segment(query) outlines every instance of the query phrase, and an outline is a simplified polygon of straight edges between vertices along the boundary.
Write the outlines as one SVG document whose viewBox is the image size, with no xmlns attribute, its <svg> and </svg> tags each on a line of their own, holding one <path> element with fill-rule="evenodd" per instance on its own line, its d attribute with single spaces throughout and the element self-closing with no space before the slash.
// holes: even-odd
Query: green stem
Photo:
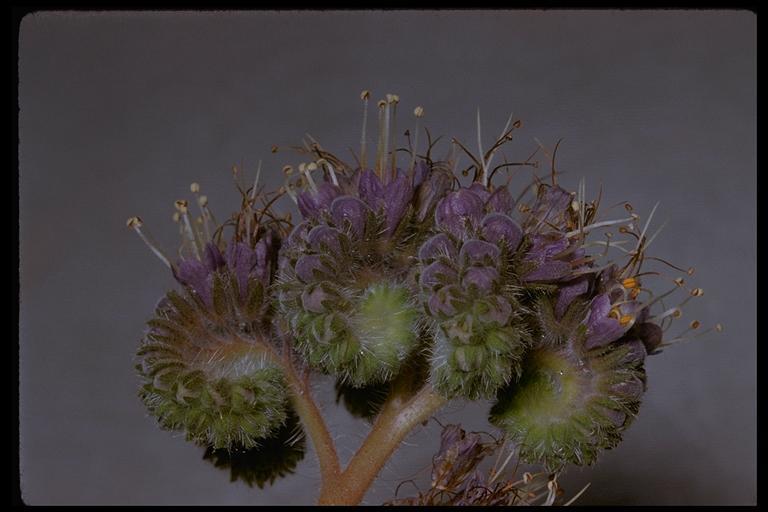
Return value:
<svg viewBox="0 0 768 512">
<path fill-rule="evenodd" d="M 445 403 L 445 399 L 433 391 L 431 386 L 427 385 L 414 396 L 398 407 L 400 398 L 394 398 L 383 410 L 366 439 L 350 461 L 335 486 L 324 486 L 325 490 L 321 492 L 318 504 L 325 505 L 354 505 L 359 503 L 385 463 L 399 446 L 401 442 L 415 426 L 425 421 Z"/>
</svg>

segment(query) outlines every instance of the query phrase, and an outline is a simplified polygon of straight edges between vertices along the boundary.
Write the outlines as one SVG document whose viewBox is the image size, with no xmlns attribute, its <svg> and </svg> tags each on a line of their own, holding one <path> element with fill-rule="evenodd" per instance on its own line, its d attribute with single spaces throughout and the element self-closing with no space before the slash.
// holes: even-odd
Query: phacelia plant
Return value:
<svg viewBox="0 0 768 512">
<path fill-rule="evenodd" d="M 600 197 L 588 201 L 583 179 L 574 193 L 559 184 L 554 154 L 541 145 L 526 160 L 494 162 L 522 125 L 511 117 L 497 139 L 484 151 L 477 116 L 478 150 L 475 154 L 454 138 L 441 158 L 435 154 L 438 143 L 425 128 L 426 145 L 418 145 L 423 107 L 415 108 L 415 129 L 405 131 L 405 147 L 397 147 L 396 113 L 400 98 L 390 94 L 378 103 L 379 136 L 375 149 L 367 144 L 368 91 L 363 91 L 364 114 L 360 150 L 350 164 L 308 137 L 296 150 L 302 161 L 285 163 L 283 187 L 269 192 L 260 182 L 261 168 L 250 188 L 242 184 L 242 170 L 233 169 L 242 204 L 230 218 L 218 224 L 196 182 L 191 187 L 200 215 L 193 216 L 186 200 L 177 200 L 175 218 L 183 241 L 175 257 L 168 257 L 150 236 L 137 216 L 127 222 L 171 271 L 180 288 L 160 299 L 136 354 L 141 400 L 163 428 L 183 432 L 187 439 L 205 448 L 205 459 L 230 470 L 232 479 L 261 487 L 292 472 L 305 455 L 305 436 L 309 437 L 321 469 L 320 504 L 358 504 L 381 469 L 409 432 L 451 401 L 482 401 L 489 406 L 488 420 L 500 433 L 491 443 L 452 424 L 444 428 L 430 489 L 414 498 L 395 499 L 391 504 L 556 504 L 562 498 L 556 478 L 568 464 L 591 465 L 603 450 L 616 447 L 637 414 L 646 389 L 646 359 L 700 327 L 698 320 L 676 338 L 665 335 L 687 301 L 704 293 L 684 283 L 692 273 L 647 253 L 659 230 L 648 231 L 656 206 L 644 222 L 628 203 L 619 218 L 604 218 Z M 372 424 L 369 435 L 343 469 L 310 384 L 315 373 L 335 379 L 336 402 Z M 512 457 L 543 469 L 518 481 L 501 471 Z M 475 469 L 484 457 L 499 452 L 490 476 Z M 550 165 L 544 178 L 537 176 L 540 151 Z M 672 308 L 663 301 L 677 291 L 687 297 Z M 668 281 L 671 288 L 658 295 L 647 284 Z M 292 205 L 298 210 L 299 220 L 278 210 Z"/>
</svg>

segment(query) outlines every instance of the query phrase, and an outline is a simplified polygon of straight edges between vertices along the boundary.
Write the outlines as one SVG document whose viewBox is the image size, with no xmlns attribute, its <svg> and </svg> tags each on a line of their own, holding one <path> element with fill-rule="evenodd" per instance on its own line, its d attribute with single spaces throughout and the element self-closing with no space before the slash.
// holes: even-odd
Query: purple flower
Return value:
<svg viewBox="0 0 768 512">
<path fill-rule="evenodd" d="M 297 200 L 299 209 L 304 218 L 309 218 L 316 217 L 321 211 L 329 209 L 334 199 L 342 194 L 340 190 L 337 186 L 323 181 L 318 187 L 316 192 L 306 191 L 298 194 Z"/>
<path fill-rule="evenodd" d="M 510 251 L 515 251 L 518 247 L 522 239 L 522 231 L 518 226 L 508 215 L 501 213 L 491 213 L 484 218 L 482 222 L 482 234 L 484 239 L 495 244 L 505 244 Z"/>
<path fill-rule="evenodd" d="M 535 233 L 541 233 L 550 231 L 554 227 L 559 230 L 565 229 L 565 224 L 567 211 L 571 204 L 573 199 L 573 195 L 567 191 L 558 186 L 551 186 L 541 184 L 539 188 L 536 202 L 535 202 L 531 212 L 531 216 L 526 223 L 526 232 Z"/>
<path fill-rule="evenodd" d="M 608 294 L 602 294 L 594 298 L 591 303 L 585 323 L 587 327 L 587 338 L 585 342 L 585 348 L 590 349 L 606 345 L 617 340 L 631 327 L 630 322 L 625 321 L 626 309 L 618 308 L 613 308 Z M 611 316 L 614 310 L 619 318 Z"/>
<path fill-rule="evenodd" d="M 587 292 L 589 283 L 587 277 L 581 277 L 564 284 L 559 290 L 559 293 L 555 308 L 555 314 L 558 319 L 562 317 L 567 309 L 575 298 Z"/>
<path fill-rule="evenodd" d="M 353 234 L 357 237 L 362 237 L 365 229 L 366 219 L 370 209 L 364 202 L 357 198 L 350 196 L 340 196 L 333 201 L 330 208 L 332 217 L 334 222 L 337 226 L 348 226 Z"/>
<path fill-rule="evenodd" d="M 438 203 L 436 210 L 435 216 L 437 227 L 448 232 L 457 238 L 462 239 L 466 238 L 466 232 L 479 225 L 483 217 L 484 209 L 484 204 L 481 198 L 473 192 L 467 189 L 460 189 L 449 194 Z"/>
</svg>

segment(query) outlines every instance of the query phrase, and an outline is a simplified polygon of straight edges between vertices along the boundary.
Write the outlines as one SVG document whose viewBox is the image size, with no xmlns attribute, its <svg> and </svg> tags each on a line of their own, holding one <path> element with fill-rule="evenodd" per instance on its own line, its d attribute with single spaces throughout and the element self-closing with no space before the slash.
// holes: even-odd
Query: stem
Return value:
<svg viewBox="0 0 768 512">
<path fill-rule="evenodd" d="M 287 378 L 291 391 L 291 400 L 293 405 L 312 441 L 320 467 L 322 482 L 321 493 L 326 492 L 328 488 L 333 488 L 341 472 L 338 456 L 332 439 L 322 416 L 311 395 L 310 389 L 306 382 L 299 378 L 290 362 L 285 365 Z"/>
<path fill-rule="evenodd" d="M 317 504 L 354 505 L 359 503 L 385 463 L 399 446 L 401 442 L 414 427 L 426 420 L 445 403 L 445 399 L 434 392 L 428 384 L 399 408 L 401 397 L 396 396 L 383 410 L 365 441 L 355 454 L 334 487 L 324 486 L 326 491 L 322 491 Z"/>
<path fill-rule="evenodd" d="M 277 352 L 274 347 L 267 343 L 260 343 L 259 345 L 270 360 L 283 368 L 289 388 L 291 401 L 297 413 L 313 444 L 320 467 L 322 483 L 321 494 L 336 486 L 341 473 L 339 459 L 332 439 L 322 416 L 311 394 L 308 380 L 299 376 L 291 358 L 291 351 L 288 342 L 284 339 L 282 355 Z M 237 339 L 244 340 L 238 334 L 232 333 Z"/>
</svg>

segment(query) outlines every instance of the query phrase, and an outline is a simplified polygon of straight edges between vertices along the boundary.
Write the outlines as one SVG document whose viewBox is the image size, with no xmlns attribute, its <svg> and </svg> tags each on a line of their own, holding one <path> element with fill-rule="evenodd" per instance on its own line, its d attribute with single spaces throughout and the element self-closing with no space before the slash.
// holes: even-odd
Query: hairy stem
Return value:
<svg viewBox="0 0 768 512">
<path fill-rule="evenodd" d="M 265 355 L 275 364 L 283 368 L 285 377 L 289 388 L 291 402 L 313 444 L 320 468 L 322 481 L 321 494 L 336 486 L 341 473 L 340 465 L 335 446 L 322 416 L 312 396 L 308 380 L 300 376 L 292 361 L 290 344 L 284 339 L 282 355 L 268 343 L 259 342 L 258 346 L 263 350 Z M 242 340 L 243 338 L 233 332 L 234 337 Z"/>
<path fill-rule="evenodd" d="M 445 399 L 434 392 L 430 386 L 426 385 L 416 395 L 405 401 L 397 394 L 386 405 L 364 442 L 352 458 L 334 487 L 325 486 L 317 503 L 324 505 L 354 505 L 359 503 L 385 463 L 399 446 L 401 442 L 415 426 L 425 421 L 445 403 Z"/>
<path fill-rule="evenodd" d="M 291 401 L 297 413 L 313 444 L 320 467 L 322 481 L 321 494 L 335 488 L 341 472 L 339 461 L 335 446 L 322 416 L 311 394 L 307 380 L 300 377 L 297 373 L 290 359 L 290 351 L 284 353 L 283 364 L 291 393 Z"/>
</svg>

